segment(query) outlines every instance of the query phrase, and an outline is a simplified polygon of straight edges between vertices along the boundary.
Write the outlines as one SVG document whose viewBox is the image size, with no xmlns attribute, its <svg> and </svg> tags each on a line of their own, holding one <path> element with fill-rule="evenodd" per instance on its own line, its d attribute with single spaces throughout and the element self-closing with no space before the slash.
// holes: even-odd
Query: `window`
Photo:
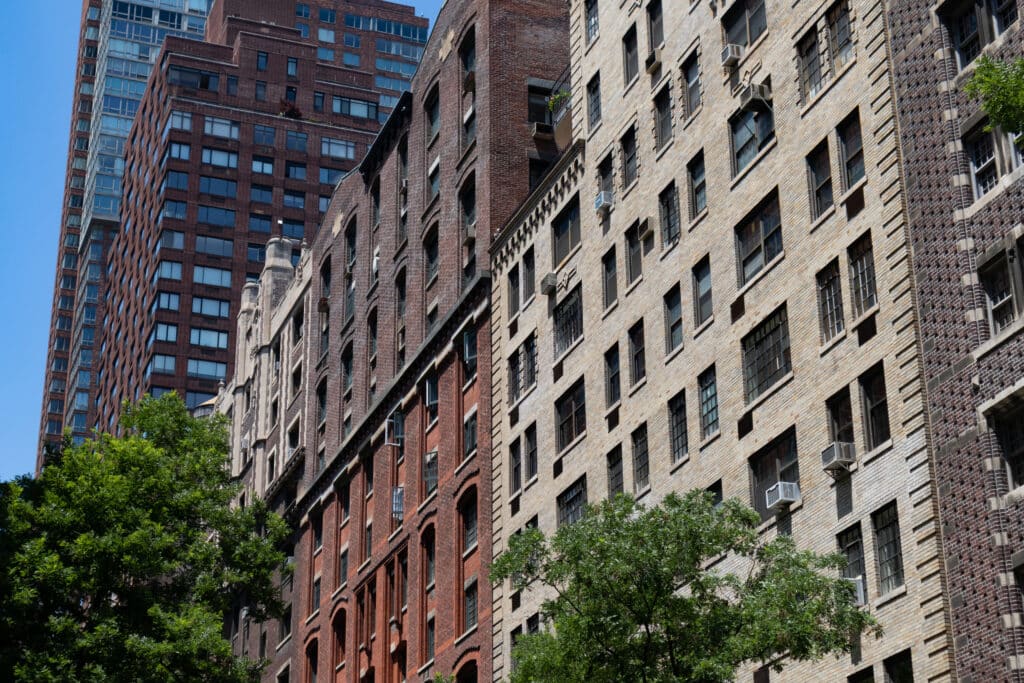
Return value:
<svg viewBox="0 0 1024 683">
<path fill-rule="evenodd" d="M 639 494 L 650 487 L 647 426 L 645 422 L 631 433 L 631 438 L 634 472 L 634 493 Z"/>
<path fill-rule="evenodd" d="M 428 142 L 433 140 L 439 134 L 440 126 L 440 109 L 439 92 L 436 86 L 425 102 L 424 108 L 426 119 L 427 138 Z"/>
<path fill-rule="evenodd" d="M 603 298 L 604 308 L 609 308 L 617 299 L 617 269 L 615 249 L 613 246 L 604 256 L 602 260 L 602 270 Z"/>
<path fill-rule="evenodd" d="M 168 171 L 166 178 L 165 186 L 167 189 L 188 191 L 188 175 L 189 174 L 177 171 Z"/>
<path fill-rule="evenodd" d="M 307 148 L 308 135 L 306 133 L 294 131 L 286 131 L 286 150 L 305 152 Z"/>
<path fill-rule="evenodd" d="M 681 391 L 668 401 L 669 434 L 671 458 L 674 465 L 685 459 L 688 451 L 688 435 L 686 417 L 686 410 L 685 391 Z"/>
<path fill-rule="evenodd" d="M 462 356 L 461 354 L 463 380 L 467 381 L 477 375 L 477 332 L 476 328 L 471 328 L 462 334 Z"/>
<path fill-rule="evenodd" d="M 890 438 L 890 426 L 883 364 L 880 363 L 859 377 L 859 382 L 862 399 L 864 426 L 867 449 L 872 450 L 880 446 Z"/>
<path fill-rule="evenodd" d="M 427 414 L 428 421 L 428 425 L 434 423 L 438 418 L 438 381 L 436 375 L 430 374 L 424 381 L 424 402 Z"/>
<path fill-rule="evenodd" d="M 637 33 L 636 27 L 634 24 L 626 33 L 622 39 L 624 83 L 628 86 L 637 76 L 639 71 Z"/>
<path fill-rule="evenodd" d="M 424 453 L 423 468 L 423 477 L 425 496 L 429 496 L 437 490 L 438 474 L 437 449 Z"/>
<path fill-rule="evenodd" d="M 664 43 L 664 29 L 662 8 L 662 4 L 661 0 L 651 0 L 647 8 L 647 18 L 649 41 L 649 45 L 651 52 L 660 46 Z"/>
<path fill-rule="evenodd" d="M 611 497 L 624 492 L 622 453 L 621 446 L 616 446 L 612 451 L 607 454 L 608 495 Z"/>
<path fill-rule="evenodd" d="M 302 180 L 306 178 L 306 166 L 304 163 L 288 161 L 285 165 L 285 178 L 298 179 Z"/>
<path fill-rule="evenodd" d="M 695 325 L 699 326 L 711 319 L 713 312 L 713 305 L 710 257 L 706 256 L 694 266 L 692 273 L 694 301 Z"/>
<path fill-rule="evenodd" d="M 701 94 L 700 71 L 699 57 L 696 51 L 684 61 L 682 68 L 682 74 L 685 87 L 685 96 L 683 97 L 684 113 L 685 118 L 695 115 L 701 104 Z"/>
<path fill-rule="evenodd" d="M 865 176 L 865 170 L 861 131 L 858 111 L 856 110 L 837 126 L 837 134 L 843 173 L 844 189 L 849 189 Z"/>
<path fill-rule="evenodd" d="M 207 194 L 219 197 L 234 199 L 237 195 L 237 184 L 235 181 L 201 175 L 200 180 L 199 189 L 200 193 Z"/>
<path fill-rule="evenodd" d="M 472 414 L 464 420 L 463 439 L 463 460 L 470 458 L 476 453 L 477 447 L 477 413 Z"/>
<path fill-rule="evenodd" d="M 182 265 L 180 262 L 160 261 L 157 270 L 157 277 L 161 279 L 177 280 L 181 280 L 182 274 Z"/>
<path fill-rule="evenodd" d="M 689 217 L 691 221 L 696 219 L 707 207 L 707 192 L 703 151 L 701 151 L 687 164 L 687 173 L 689 189 L 690 205 Z"/>
<path fill-rule="evenodd" d="M 169 145 L 169 149 L 168 153 L 170 158 L 185 161 L 189 160 L 190 156 L 190 145 L 185 143 L 171 142 Z"/>
<path fill-rule="evenodd" d="M 605 391 L 606 407 L 609 408 L 619 402 L 621 396 L 620 363 L 618 343 L 609 348 L 604 355 L 605 379 Z"/>
<path fill-rule="evenodd" d="M 477 497 L 474 489 L 467 494 L 459 506 L 459 515 L 461 523 L 462 549 L 464 553 L 477 545 Z"/>
<path fill-rule="evenodd" d="M 424 239 L 423 246 L 424 259 L 426 271 L 425 276 L 428 283 L 434 280 L 438 273 L 439 269 L 439 250 L 437 228 L 435 225 Z"/>
<path fill-rule="evenodd" d="M 655 118 L 655 136 L 656 146 L 659 150 L 669 143 L 673 136 L 673 111 L 671 95 L 668 85 L 656 95 L 654 100 Z"/>
<path fill-rule="evenodd" d="M 844 323 L 839 264 L 837 259 L 816 274 L 821 342 L 826 343 L 840 334 L 844 329 Z"/>
<path fill-rule="evenodd" d="M 320 21 L 325 23 L 334 24 L 336 20 L 336 14 L 335 10 L 326 8 L 320 8 L 319 13 L 319 17 Z"/>
<path fill-rule="evenodd" d="M 811 200 L 811 216 L 812 220 L 819 218 L 833 205 L 833 198 L 830 163 L 827 140 L 821 142 L 806 158 L 807 173 Z"/>
<path fill-rule="evenodd" d="M 739 285 L 745 284 L 777 256 L 782 253 L 783 247 L 779 205 L 777 192 L 773 192 L 770 196 L 735 228 L 737 242 L 738 260 L 740 269 Z"/>
<path fill-rule="evenodd" d="M 509 467 L 510 477 L 509 482 L 510 490 L 510 494 L 514 494 L 521 490 L 522 486 L 522 453 L 520 440 L 517 438 L 510 444 L 509 459 Z"/>
<path fill-rule="evenodd" d="M 837 535 L 838 550 L 845 558 L 847 562 L 840 575 L 849 579 L 857 579 L 862 585 L 865 591 L 867 590 L 864 560 L 864 553 L 861 526 L 857 523 Z"/>
<path fill-rule="evenodd" d="M 637 180 L 638 172 L 638 160 L 636 134 L 636 127 L 632 126 L 620 140 L 621 151 L 623 163 L 623 187 L 628 188 L 631 184 Z"/>
<path fill-rule="evenodd" d="M 577 480 L 556 497 L 558 527 L 576 522 L 583 517 L 587 500 L 587 490 L 585 474 Z"/>
<path fill-rule="evenodd" d="M 563 210 L 557 216 L 552 223 L 553 245 L 554 243 L 553 260 L 554 266 L 557 267 L 581 241 L 580 229 L 579 200 L 576 195 Z"/>
<path fill-rule="evenodd" d="M 346 159 L 350 160 L 355 158 L 356 147 L 354 142 L 326 137 L 321 137 L 321 156 L 330 157 L 336 159 Z"/>
<path fill-rule="evenodd" d="M 630 361 L 630 373 L 631 385 L 635 385 L 646 377 L 645 349 L 643 320 L 642 318 L 631 327 L 628 333 Z"/>
<path fill-rule="evenodd" d="M 597 38 L 599 34 L 598 0 L 586 0 L 584 7 L 586 34 L 586 39 L 588 44 Z"/>
<path fill-rule="evenodd" d="M 194 327 L 190 329 L 190 344 L 203 347 L 224 349 L 228 349 L 228 332 L 210 329 Z"/>
<path fill-rule="evenodd" d="M 250 199 L 252 202 L 272 204 L 273 191 L 273 187 L 253 184 L 250 189 Z"/>
<path fill-rule="evenodd" d="M 267 97 L 267 85 L 265 81 L 255 81 L 255 100 L 260 101 L 266 101 Z"/>
<path fill-rule="evenodd" d="M 600 123 L 602 115 L 601 104 L 600 74 L 596 73 L 587 84 L 588 123 L 590 130 L 594 128 Z"/>
<path fill-rule="evenodd" d="M 746 402 L 751 402 L 791 371 L 791 358 L 786 305 L 783 305 L 745 336 L 742 341 Z"/>
<path fill-rule="evenodd" d="M 188 359 L 187 374 L 191 377 L 206 379 L 223 380 L 226 378 L 226 371 L 227 367 L 225 363 L 194 359 Z"/>
<path fill-rule="evenodd" d="M 837 73 L 841 67 L 849 61 L 853 53 L 853 47 L 851 21 L 847 0 L 840 0 L 826 13 L 826 20 L 829 44 L 829 54 L 833 75 Z"/>
<path fill-rule="evenodd" d="M 816 95 L 820 91 L 825 79 L 822 72 L 821 53 L 818 38 L 818 28 L 815 26 L 810 29 L 799 42 L 797 47 L 800 77 L 801 96 L 805 102 Z"/>
<path fill-rule="evenodd" d="M 509 404 L 515 404 L 526 390 L 534 386 L 537 378 L 537 358 L 536 335 L 531 333 L 519 348 L 509 359 Z"/>
<path fill-rule="evenodd" d="M 584 382 L 581 378 L 555 402 L 555 411 L 557 426 L 557 446 L 559 451 L 563 450 L 586 432 L 586 407 Z"/>
<path fill-rule="evenodd" d="M 1020 276 L 1020 267 L 1015 265 L 1011 267 L 1008 260 L 1006 251 L 1001 250 L 997 256 L 986 263 L 979 270 L 979 277 L 980 283 L 985 293 L 988 316 L 990 324 L 990 335 L 994 337 L 1007 327 L 1016 319 L 1018 314 L 1014 283 Z"/>
<path fill-rule="evenodd" d="M 536 282 L 536 268 L 533 248 L 531 247 L 524 252 L 522 260 L 523 275 L 522 280 L 522 298 L 524 302 L 529 302 L 534 297 Z"/>
<path fill-rule="evenodd" d="M 716 373 L 715 366 L 712 365 L 698 377 L 698 384 L 700 396 L 701 437 L 705 439 L 718 432 L 719 428 Z"/>
<path fill-rule="evenodd" d="M 212 136 L 235 140 L 239 140 L 240 122 L 210 116 L 206 116 L 204 122 L 204 134 Z"/>
<path fill-rule="evenodd" d="M 677 241 L 680 236 L 680 225 L 678 193 L 674 182 L 671 182 L 659 195 L 659 202 L 660 220 L 663 245 L 667 246 Z"/>
<path fill-rule="evenodd" d="M 723 18 L 723 26 L 726 36 L 726 43 L 748 47 L 754 43 L 766 29 L 767 25 L 764 0 L 739 0 L 729 10 Z"/>
<path fill-rule="evenodd" d="M 749 459 L 752 473 L 752 488 L 753 506 L 760 514 L 762 521 L 768 519 L 773 513 L 768 509 L 765 495 L 768 489 L 781 482 L 799 483 L 799 469 L 795 431 L 791 428 Z"/>
<path fill-rule="evenodd" d="M 737 175 L 753 161 L 775 138 L 774 119 L 771 102 L 769 101 L 763 106 L 741 109 L 730 118 L 731 139 L 733 159 L 733 176 Z"/>
<path fill-rule="evenodd" d="M 463 618 L 464 632 L 468 631 L 476 627 L 477 623 L 477 584 L 474 580 L 469 586 L 464 589 L 464 598 L 463 596 L 464 611 Z M 475 675 L 472 680 L 475 680 Z"/>
<path fill-rule="evenodd" d="M 683 344 L 683 332 L 681 302 L 681 290 L 678 283 L 666 293 L 663 298 L 664 303 L 665 333 L 666 352 L 672 352 Z"/>
<path fill-rule="evenodd" d="M 217 268 L 201 266 L 195 266 L 193 273 L 193 282 L 195 283 L 223 287 L 231 287 L 231 271 Z"/>
<path fill-rule="evenodd" d="M 1004 32 L 1017 18 L 1018 13 L 1016 3 L 1005 0 L 994 0 L 983 3 L 961 2 L 946 3 L 950 7 L 942 12 L 957 58 L 957 67 L 962 70 L 967 67 L 980 53 L 982 48 Z"/>
<path fill-rule="evenodd" d="M 883 664 L 883 668 L 885 676 L 885 683 L 913 683 L 914 679 L 911 651 L 906 650 L 884 660 Z M 1016 5 L 1012 5 L 1015 9 Z"/>
<path fill-rule="evenodd" d="M 866 233 L 848 248 L 851 290 L 854 317 L 859 318 L 877 304 L 873 251 L 870 233 Z"/>
<path fill-rule="evenodd" d="M 904 584 L 901 540 L 897 508 L 895 500 L 871 515 L 875 538 L 875 549 L 877 566 L 879 594 L 884 595 Z"/>
<path fill-rule="evenodd" d="M 558 358 L 567 351 L 583 334 L 583 313 L 581 288 L 579 285 L 555 306 L 553 314 L 554 326 L 554 357 Z"/>
<path fill-rule="evenodd" d="M 272 175 L 273 173 L 273 165 L 274 163 L 272 158 L 259 156 L 254 155 L 252 159 L 252 173 Z"/>
<path fill-rule="evenodd" d="M 625 232 L 626 246 L 626 272 L 628 284 L 631 284 L 641 277 L 643 272 L 642 264 L 643 254 L 643 241 L 641 238 L 641 224 L 637 221 Z"/>
<path fill-rule="evenodd" d="M 267 69 L 268 61 L 268 53 L 260 51 L 257 54 L 257 71 L 264 71 Z"/>
<path fill-rule="evenodd" d="M 849 388 L 845 387 L 826 401 L 826 408 L 829 425 L 829 434 L 831 441 L 853 444 L 854 438 L 854 432 L 851 402 Z"/>
<path fill-rule="evenodd" d="M 537 445 L 536 424 L 531 424 L 524 432 L 524 471 L 527 482 L 538 475 L 538 460 Z"/>
<path fill-rule="evenodd" d="M 229 168 L 233 169 L 237 168 L 238 162 L 238 157 L 237 153 L 228 151 L 203 147 L 202 152 L 202 163 L 224 168 Z"/>
</svg>

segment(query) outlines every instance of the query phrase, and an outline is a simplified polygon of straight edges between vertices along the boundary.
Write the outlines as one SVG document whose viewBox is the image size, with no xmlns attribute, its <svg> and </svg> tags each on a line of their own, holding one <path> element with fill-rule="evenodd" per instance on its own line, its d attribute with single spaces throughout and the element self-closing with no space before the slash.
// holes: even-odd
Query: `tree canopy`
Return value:
<svg viewBox="0 0 1024 683">
<path fill-rule="evenodd" d="M 227 469 L 227 435 L 224 418 L 193 418 L 177 396 L 170 394 L 127 407 L 121 424 L 124 437 L 103 435 L 76 447 L 67 442 L 37 477 L 0 483 L 0 679 L 20 681 L 250 681 L 261 664 L 234 657 L 224 631 L 224 614 L 243 600 L 255 619 L 279 615 L 282 609 L 275 573 L 286 560 L 279 548 L 287 532 L 285 523 L 258 500 L 243 509 L 230 505 L 238 490 Z"/>
<path fill-rule="evenodd" d="M 714 505 L 709 493 L 698 491 L 682 496 L 672 494 L 650 509 L 623 495 L 590 508 L 581 520 L 562 527 L 548 539 L 536 528 L 511 537 L 508 549 L 495 560 L 490 574 L 494 583 L 510 579 L 515 590 L 543 589 L 551 596 L 542 606 L 551 628 L 519 638 L 513 652 L 512 683 L 610 683 L 619 681 L 715 683 L 732 680 L 741 663 L 762 662 L 780 666 L 780 659 L 812 660 L 849 651 L 860 633 L 882 631 L 871 615 L 855 606 L 854 585 L 837 575 L 846 560 L 838 554 L 820 555 L 796 547 L 791 537 L 782 534 L 764 543 L 758 536 L 759 515 L 737 499 Z"/>
<path fill-rule="evenodd" d="M 977 61 L 973 74 L 967 84 L 965 91 L 970 97 L 982 99 L 982 109 L 989 115 L 989 126 L 998 126 L 1008 133 L 1018 134 L 1024 132 L 1024 58 L 1019 58 L 1010 62 L 997 61 L 984 54 Z"/>
</svg>

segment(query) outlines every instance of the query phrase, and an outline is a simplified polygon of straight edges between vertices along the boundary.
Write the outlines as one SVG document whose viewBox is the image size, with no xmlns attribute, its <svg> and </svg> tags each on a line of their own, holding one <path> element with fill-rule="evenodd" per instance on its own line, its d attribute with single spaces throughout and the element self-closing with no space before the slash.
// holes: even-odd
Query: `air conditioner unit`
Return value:
<svg viewBox="0 0 1024 683">
<path fill-rule="evenodd" d="M 552 272 L 544 275 L 541 280 L 541 286 L 540 284 L 541 293 L 548 296 L 553 296 L 557 289 L 557 282 L 556 275 Z"/>
<path fill-rule="evenodd" d="M 778 482 L 765 491 L 766 505 L 769 510 L 776 511 L 784 507 L 797 503 L 801 500 L 801 496 L 798 483 L 792 482 Z"/>
<path fill-rule="evenodd" d="M 605 214 L 613 208 L 614 204 L 614 193 L 610 191 L 602 191 L 597 193 L 594 203 L 595 212 L 599 214 Z"/>
<path fill-rule="evenodd" d="M 729 43 L 724 46 L 721 57 L 721 62 L 723 67 L 732 68 L 736 66 L 743 57 L 744 47 L 741 45 Z"/>
<path fill-rule="evenodd" d="M 867 602 L 864 582 L 862 576 L 855 577 L 843 577 L 854 586 L 855 596 L 855 605 L 860 606 L 864 606 Z"/>
<path fill-rule="evenodd" d="M 760 107 L 770 107 L 770 104 L 772 96 L 770 87 L 765 84 L 750 83 L 742 91 L 740 97 L 740 103 L 741 109 L 748 110 Z"/>
<path fill-rule="evenodd" d="M 661 67 L 662 61 L 662 49 L 656 48 L 649 53 L 645 61 L 645 69 L 648 74 L 653 74 L 657 69 Z"/>
<path fill-rule="evenodd" d="M 465 226 L 465 229 L 463 237 L 463 246 L 467 247 L 472 245 L 476 239 L 476 223 L 475 221 Z"/>
<path fill-rule="evenodd" d="M 551 124 L 542 122 L 533 122 L 532 127 L 531 134 L 534 139 L 551 139 L 554 135 L 554 129 Z"/>
<path fill-rule="evenodd" d="M 821 454 L 823 471 L 832 472 L 848 470 L 854 463 L 856 459 L 855 447 L 853 443 L 845 442 L 833 442 L 823 450 Z"/>
<path fill-rule="evenodd" d="M 646 217 L 640 224 L 638 228 L 638 237 L 641 242 L 646 241 L 648 238 L 653 237 L 653 221 Z"/>
</svg>

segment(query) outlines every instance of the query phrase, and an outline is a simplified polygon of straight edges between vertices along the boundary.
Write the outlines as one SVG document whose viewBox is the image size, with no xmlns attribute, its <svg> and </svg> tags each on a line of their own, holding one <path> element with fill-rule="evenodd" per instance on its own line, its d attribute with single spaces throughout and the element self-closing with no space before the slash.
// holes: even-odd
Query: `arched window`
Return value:
<svg viewBox="0 0 1024 683">
<path fill-rule="evenodd" d="M 318 666 L 319 654 L 318 641 L 314 639 L 309 644 L 306 649 L 306 674 L 305 679 L 306 683 L 317 683 L 318 679 Z"/>
<path fill-rule="evenodd" d="M 334 667 L 336 668 L 345 662 L 346 658 L 346 631 L 347 625 L 346 620 L 347 616 L 345 610 L 340 610 L 335 616 L 332 625 L 332 631 L 334 642 Z"/>
</svg>

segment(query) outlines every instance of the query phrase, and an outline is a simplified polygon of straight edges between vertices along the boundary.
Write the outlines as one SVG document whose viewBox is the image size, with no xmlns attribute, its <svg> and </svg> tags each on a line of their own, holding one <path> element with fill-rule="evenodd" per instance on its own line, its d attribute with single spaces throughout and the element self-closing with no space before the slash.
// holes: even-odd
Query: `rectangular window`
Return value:
<svg viewBox="0 0 1024 683">
<path fill-rule="evenodd" d="M 586 39 L 588 44 L 597 38 L 599 34 L 599 23 L 598 0 L 585 0 L 584 10 L 586 31 Z"/>
<path fill-rule="evenodd" d="M 638 172 L 638 161 L 636 132 L 636 128 L 634 125 L 623 135 L 620 141 L 622 160 L 623 187 L 628 188 L 631 184 L 637 180 Z"/>
<path fill-rule="evenodd" d="M 583 516 L 587 500 L 587 488 L 585 474 L 577 480 L 556 497 L 558 527 L 576 522 Z"/>
<path fill-rule="evenodd" d="M 816 274 L 821 342 L 826 343 L 840 334 L 844 329 L 844 323 L 839 264 L 838 258 Z"/>
<path fill-rule="evenodd" d="M 679 285 L 676 285 L 664 295 L 665 338 L 666 352 L 672 352 L 683 344 L 683 331 L 681 301 L 681 291 Z"/>
<path fill-rule="evenodd" d="M 806 158 L 806 163 L 811 205 L 811 216 L 812 220 L 819 218 L 833 205 L 833 197 L 831 177 L 831 171 L 827 140 L 820 143 Z"/>
<path fill-rule="evenodd" d="M 463 460 L 467 459 L 473 455 L 477 449 L 477 415 L 474 413 L 464 421 L 463 444 Z"/>
<path fill-rule="evenodd" d="M 626 248 L 626 269 L 627 281 L 631 284 L 641 277 L 643 273 L 643 241 L 641 238 L 641 222 L 636 222 L 625 232 Z"/>
<path fill-rule="evenodd" d="M 634 493 L 638 495 L 650 487 L 648 440 L 646 422 L 631 433 L 632 455 L 633 455 Z"/>
<path fill-rule="evenodd" d="M 854 444 L 854 432 L 851 402 L 849 388 L 845 387 L 826 401 L 826 408 L 829 425 L 829 435 L 832 442 Z"/>
<path fill-rule="evenodd" d="M 660 220 L 663 244 L 665 247 L 679 240 L 681 230 L 680 223 L 678 194 L 675 182 L 671 182 L 659 195 L 659 204 Z"/>
<path fill-rule="evenodd" d="M 611 497 L 624 492 L 622 453 L 621 446 L 616 446 L 612 451 L 607 454 L 607 468 L 609 497 Z"/>
<path fill-rule="evenodd" d="M 560 452 L 585 433 L 586 429 L 586 407 L 584 382 L 581 378 L 555 402 L 555 413 L 557 424 L 557 447 Z"/>
<path fill-rule="evenodd" d="M 240 126 L 239 122 L 221 118 L 206 116 L 204 122 L 204 134 L 212 136 L 235 140 L 239 140 Z"/>
<path fill-rule="evenodd" d="M 193 283 L 224 287 L 231 287 L 231 271 L 217 268 L 201 266 L 195 266 L 193 273 Z"/>
<path fill-rule="evenodd" d="M 268 64 L 268 53 L 260 51 L 257 54 L 257 71 L 266 71 Z"/>
<path fill-rule="evenodd" d="M 538 456 L 537 445 L 536 424 L 531 424 L 524 432 L 524 467 L 526 480 L 529 481 L 537 475 L 538 471 Z"/>
<path fill-rule="evenodd" d="M 518 314 L 520 303 L 519 299 L 520 289 L 520 278 L 518 265 L 513 265 L 509 271 L 507 278 L 507 286 L 509 306 L 509 314 L 510 318 Z"/>
<path fill-rule="evenodd" d="M 842 66 L 849 62 L 853 54 L 852 28 L 848 3 L 844 0 L 840 1 L 827 11 L 826 17 L 829 45 L 829 54 L 831 59 L 833 74 L 837 73 Z"/>
<path fill-rule="evenodd" d="M 1017 317 L 1013 283 L 1011 276 L 1011 269 L 1005 252 L 1001 252 L 999 256 L 984 265 L 979 271 L 979 279 L 985 293 L 988 316 L 990 323 L 990 335 L 995 336 L 1012 323 Z"/>
<path fill-rule="evenodd" d="M 673 136 L 673 109 L 671 95 L 668 85 L 656 95 L 654 100 L 655 118 L 655 136 L 656 146 L 659 150 L 669 143 Z"/>
<path fill-rule="evenodd" d="M 234 169 L 238 167 L 238 154 L 234 152 L 203 147 L 202 152 L 202 163 L 218 167 Z"/>
<path fill-rule="evenodd" d="M 700 107 L 701 101 L 700 67 L 698 54 L 694 52 L 686 60 L 683 64 L 682 69 L 683 80 L 685 84 L 686 92 L 684 99 L 685 110 L 684 117 L 690 117 L 694 115 Z"/>
<path fill-rule="evenodd" d="M 750 403 L 792 370 L 787 315 L 787 307 L 783 305 L 745 336 L 742 341 L 746 402 Z"/>
<path fill-rule="evenodd" d="M 837 534 L 838 551 L 845 557 L 847 564 L 842 570 L 842 576 L 849 579 L 856 579 L 860 581 L 865 591 L 867 589 L 865 572 L 863 543 L 860 522 Z"/>
<path fill-rule="evenodd" d="M 601 91 L 600 74 L 596 73 L 588 83 L 587 87 L 588 123 L 590 129 L 594 129 L 600 122 L 602 117 L 601 102 Z"/>
<path fill-rule="evenodd" d="M 617 301 L 617 267 L 616 260 L 615 249 L 613 246 L 604 256 L 602 260 L 602 266 L 603 302 L 605 310 Z"/>
<path fill-rule="evenodd" d="M 911 651 L 908 649 L 884 660 L 883 664 L 883 668 L 885 676 L 885 683 L 914 683 L 914 675 L 913 671 Z"/>
<path fill-rule="evenodd" d="M 687 172 L 690 202 L 690 208 L 689 217 L 691 221 L 697 218 L 707 207 L 707 193 L 703 149 L 687 164 Z"/>
<path fill-rule="evenodd" d="M 685 458 L 688 452 L 688 436 L 686 416 L 686 410 L 685 391 L 681 391 L 668 401 L 669 432 L 671 457 L 673 464 L 680 462 Z"/>
<path fill-rule="evenodd" d="M 818 38 L 818 28 L 815 26 L 810 29 L 799 42 L 797 47 L 800 76 L 800 84 L 802 101 L 806 102 L 820 92 L 825 79 L 822 72 L 821 53 Z"/>
<path fill-rule="evenodd" d="M 464 613 L 463 617 L 464 621 L 464 632 L 469 631 L 477 625 L 477 585 L 475 581 L 464 590 Z"/>
<path fill-rule="evenodd" d="M 638 56 L 638 47 L 636 26 L 634 24 L 626 33 L 622 40 L 624 84 L 628 85 L 637 77 L 639 69 Z"/>
<path fill-rule="evenodd" d="M 851 295 L 854 317 L 858 318 L 875 306 L 877 302 L 874 264 L 872 243 L 870 233 L 866 233 L 848 248 L 848 254 L 850 275 Z"/>
<path fill-rule="evenodd" d="M 233 255 L 233 241 L 231 240 L 200 235 L 196 237 L 196 252 L 215 256 L 230 257 Z"/>
<path fill-rule="evenodd" d="M 645 349 L 643 320 L 642 318 L 631 327 L 628 333 L 629 344 L 631 385 L 635 385 L 646 377 Z"/>
<path fill-rule="evenodd" d="M 286 131 L 286 149 L 293 151 L 306 152 L 308 136 L 306 133 L 294 131 Z"/>
<path fill-rule="evenodd" d="M 557 267 L 581 241 L 580 229 L 579 203 L 578 196 L 573 198 L 570 202 L 558 215 L 552 223 L 552 234 L 554 247 L 553 254 L 553 264 Z"/>
<path fill-rule="evenodd" d="M 555 306 L 553 314 L 554 328 L 553 332 L 554 346 L 554 357 L 558 358 L 570 348 L 583 334 L 583 311 L 581 289 L 579 285 Z"/>
<path fill-rule="evenodd" d="M 775 138 L 773 109 L 769 100 L 764 107 L 753 107 L 742 109 L 730 118 L 731 140 L 732 146 L 733 176 L 737 175 L 753 161 L 761 151 Z"/>
<path fill-rule="evenodd" d="M 698 377 L 700 399 L 701 437 L 705 439 L 718 432 L 719 428 L 716 371 L 713 364 Z"/>
<path fill-rule="evenodd" d="M 774 190 L 769 197 L 736 227 L 737 258 L 739 267 L 739 282 L 741 286 L 747 282 L 777 256 L 782 253 L 783 244 L 778 195 Z"/>
<path fill-rule="evenodd" d="M 306 167 L 305 163 L 287 161 L 285 167 L 285 178 L 304 180 L 306 177 Z"/>
<path fill-rule="evenodd" d="M 859 377 L 859 382 L 862 399 L 866 444 L 868 451 L 876 448 L 886 442 L 891 436 L 883 365 L 880 363 Z"/>
<path fill-rule="evenodd" d="M 321 137 L 321 155 L 337 159 L 348 159 L 350 160 L 355 158 L 356 148 L 354 142 L 326 137 Z"/>
<path fill-rule="evenodd" d="M 606 407 L 609 408 L 619 402 L 621 396 L 620 363 L 618 343 L 609 348 L 604 355 L 605 377 L 605 389 Z"/>
<path fill-rule="evenodd" d="M 723 25 L 727 43 L 749 47 L 765 32 L 767 25 L 764 0 L 739 0 L 728 10 L 723 19 Z"/>
<path fill-rule="evenodd" d="M 877 566 L 879 594 L 885 595 L 904 583 L 901 540 L 896 502 L 892 502 L 874 513 L 872 519 L 875 538 L 875 549 Z"/>
<path fill-rule="evenodd" d="M 695 325 L 700 326 L 713 316 L 713 305 L 710 257 L 706 256 L 694 266 L 692 273 L 694 301 Z"/>
<path fill-rule="evenodd" d="M 522 461 L 521 442 L 517 437 L 511 444 L 509 454 L 509 477 L 510 494 L 514 494 L 520 491 L 522 487 Z"/>
<path fill-rule="evenodd" d="M 865 170 L 861 131 L 858 111 L 856 110 L 837 126 L 837 134 L 843 171 L 844 189 L 848 190 L 865 176 Z"/>
<path fill-rule="evenodd" d="M 768 509 L 765 493 L 779 482 L 799 483 L 799 469 L 795 431 L 791 427 L 787 432 L 759 451 L 750 458 L 753 506 L 760 514 L 762 522 L 772 516 L 772 511 Z"/>
</svg>

